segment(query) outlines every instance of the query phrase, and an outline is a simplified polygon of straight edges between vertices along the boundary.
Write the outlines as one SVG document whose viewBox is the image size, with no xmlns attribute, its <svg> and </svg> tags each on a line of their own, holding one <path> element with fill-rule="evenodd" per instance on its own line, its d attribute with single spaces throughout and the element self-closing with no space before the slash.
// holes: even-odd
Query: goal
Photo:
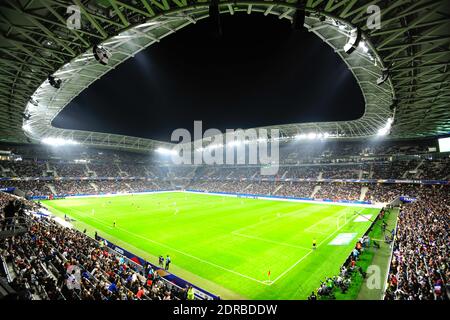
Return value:
<svg viewBox="0 0 450 320">
<path fill-rule="evenodd" d="M 338 216 L 337 215 L 336 222 L 336 227 L 338 230 L 343 227 L 343 226 L 347 224 L 347 216 L 348 214 L 347 209 L 346 211 L 342 213 Z"/>
</svg>

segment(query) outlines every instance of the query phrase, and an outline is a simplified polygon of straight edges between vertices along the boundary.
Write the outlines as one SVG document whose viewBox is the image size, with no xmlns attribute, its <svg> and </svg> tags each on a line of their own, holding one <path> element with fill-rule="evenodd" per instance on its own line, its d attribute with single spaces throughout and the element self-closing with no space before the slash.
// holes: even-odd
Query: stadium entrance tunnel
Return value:
<svg viewBox="0 0 450 320">
<path fill-rule="evenodd" d="M 45 138 L 64 139 L 87 145 L 144 151 L 149 151 L 159 147 L 170 147 L 170 144 L 155 140 L 105 133 L 63 129 L 52 126 L 52 121 L 70 101 L 97 79 L 143 49 L 182 28 L 210 16 L 210 3 L 196 2 L 188 5 L 182 3 L 174 8 L 161 7 L 162 12 L 151 17 L 144 23 L 128 28 L 99 44 L 109 55 L 107 63 L 100 63 L 94 56 L 92 48 L 61 67 L 52 75 L 61 81 L 57 89 L 46 80 L 35 92 L 26 107 L 27 118 L 23 120 L 23 128 L 26 135 L 33 140 L 40 141 Z M 357 120 L 344 122 L 296 123 L 266 127 L 279 129 L 282 137 L 292 137 L 299 134 L 316 133 L 326 133 L 334 137 L 355 138 L 362 138 L 376 135 L 379 130 L 384 127 L 393 114 L 391 109 L 394 93 L 390 80 L 378 86 L 376 81 L 382 73 L 384 65 L 368 38 L 362 31 L 359 36 L 361 45 L 351 49 L 352 53 L 343 49 L 351 43 L 356 26 L 340 18 L 338 14 L 325 13 L 306 8 L 305 13 L 304 28 L 314 33 L 329 45 L 345 62 L 360 86 L 365 102 L 365 114 Z M 236 2 L 227 1 L 218 3 L 220 14 L 233 14 L 237 12 L 254 13 L 277 16 L 281 19 L 298 20 L 296 4 L 267 1 L 254 1 Z M 302 28 L 301 24 L 296 27 Z"/>
</svg>

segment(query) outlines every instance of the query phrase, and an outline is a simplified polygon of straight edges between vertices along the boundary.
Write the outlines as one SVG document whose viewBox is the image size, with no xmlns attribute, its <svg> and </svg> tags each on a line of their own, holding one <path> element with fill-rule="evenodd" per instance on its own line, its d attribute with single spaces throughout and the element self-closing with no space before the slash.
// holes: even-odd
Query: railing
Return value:
<svg viewBox="0 0 450 320">
<path fill-rule="evenodd" d="M 388 282 L 391 268 L 391 264 L 393 256 L 394 251 L 395 241 L 397 233 L 398 222 L 399 220 L 399 215 L 398 215 L 395 223 L 394 232 L 394 236 L 392 242 L 389 259 L 387 265 L 386 275 L 384 280 L 382 292 L 383 292 L 381 299 L 381 300 L 385 300 L 386 292 L 388 288 Z M 395 201 L 398 199 L 396 199 L 389 204 L 395 206 L 393 205 L 399 204 Z"/>
<path fill-rule="evenodd" d="M 132 265 L 133 266 L 135 270 L 144 271 L 144 267 L 141 265 L 133 261 L 124 255 L 123 255 L 109 247 L 107 247 L 108 252 L 113 255 L 116 256 L 122 257 L 126 261 L 128 265 Z M 160 278 L 164 283 L 169 284 L 179 289 L 180 290 L 184 290 L 181 287 L 172 282 L 171 282 L 163 277 L 160 277 Z M 175 296 L 175 300 L 179 300 L 179 298 Z M 198 301 L 197 297 L 196 298 Z"/>
<path fill-rule="evenodd" d="M 4 255 L 0 255 L 0 259 L 2 263 L 3 268 L 5 272 L 6 278 L 8 283 L 11 283 L 13 279 L 12 278 L 11 274 L 10 274 L 8 266 L 4 257 L 2 256 Z"/>
<path fill-rule="evenodd" d="M 28 216 L 24 215 L 24 216 L 0 219 L 0 237 L 5 236 L 11 236 L 19 233 L 26 232 L 29 228 L 31 224 L 31 223 Z"/>
<path fill-rule="evenodd" d="M 203 289 L 179 277 L 169 273 L 167 276 L 162 276 L 161 278 L 175 287 L 182 288 L 188 285 L 192 286 L 195 290 L 196 299 L 201 299 L 205 300 L 218 299 L 218 297 Z M 138 260 L 141 267 L 146 265 L 150 265 L 155 271 L 161 268 L 153 264 L 148 261 L 141 258 L 126 250 L 103 238 L 97 235 L 96 234 L 95 239 L 99 241 L 105 241 L 106 246 L 111 250 L 118 254 L 127 258 L 132 261 L 130 257 L 134 258 Z"/>
</svg>

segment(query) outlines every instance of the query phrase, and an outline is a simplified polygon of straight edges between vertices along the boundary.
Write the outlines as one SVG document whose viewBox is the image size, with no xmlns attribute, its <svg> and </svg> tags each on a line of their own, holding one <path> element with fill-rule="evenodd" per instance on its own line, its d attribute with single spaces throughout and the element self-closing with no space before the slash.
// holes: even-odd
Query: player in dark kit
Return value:
<svg viewBox="0 0 450 320">
<path fill-rule="evenodd" d="M 168 254 L 166 258 L 165 270 L 167 271 L 169 270 L 169 266 L 171 262 L 171 260 Z"/>
</svg>

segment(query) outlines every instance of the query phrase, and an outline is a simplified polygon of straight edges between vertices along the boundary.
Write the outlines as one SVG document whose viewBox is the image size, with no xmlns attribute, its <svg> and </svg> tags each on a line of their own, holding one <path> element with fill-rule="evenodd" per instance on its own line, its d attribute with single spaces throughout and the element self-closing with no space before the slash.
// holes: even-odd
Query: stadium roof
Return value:
<svg viewBox="0 0 450 320">
<path fill-rule="evenodd" d="M 8 0 L 0 2 L 0 140 L 12 142 L 27 142 L 27 137 L 35 141 L 48 137 L 70 139 L 90 145 L 139 150 L 150 150 L 168 144 L 154 140 L 110 134 L 56 128 L 50 124 L 60 111 L 85 88 L 124 61 L 150 45 L 178 30 L 208 16 L 209 1 L 189 0 L 100 0 L 96 1 L 74 0 Z M 450 102 L 449 85 L 450 13 L 448 0 L 386 1 L 349 0 L 345 1 L 326 0 L 284 1 L 220 1 L 220 10 L 224 15 L 238 12 L 270 14 L 291 20 L 298 6 L 306 9 L 305 27 L 331 46 L 345 62 L 359 83 L 366 105 L 365 113 L 360 119 L 353 121 L 292 124 L 272 127 L 280 128 L 282 136 L 289 137 L 304 133 L 327 133 L 335 137 L 356 138 L 374 136 L 393 118 L 391 137 L 408 138 L 446 134 L 450 132 Z M 81 11 L 82 29 L 69 29 L 66 24 L 68 16 L 67 8 L 75 4 Z M 356 26 L 363 32 L 360 46 L 351 54 L 346 54 L 343 48 Z M 379 5 L 381 10 L 381 29 L 372 29 L 367 26 L 369 5 Z M 92 48 L 99 43 L 112 54 L 107 66 L 95 61 Z M 47 79 L 49 73 L 61 79 L 62 83 L 59 89 L 52 88 Z M 390 75 L 382 85 L 375 84 L 385 69 Z"/>
</svg>

